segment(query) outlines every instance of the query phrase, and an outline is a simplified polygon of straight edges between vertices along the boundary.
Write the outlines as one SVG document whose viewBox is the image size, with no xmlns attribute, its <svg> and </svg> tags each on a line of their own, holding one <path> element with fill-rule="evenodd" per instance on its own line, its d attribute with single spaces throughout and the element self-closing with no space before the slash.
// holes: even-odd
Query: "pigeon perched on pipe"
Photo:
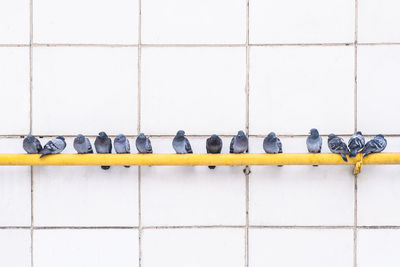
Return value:
<svg viewBox="0 0 400 267">
<path fill-rule="evenodd" d="M 76 150 L 78 154 L 84 154 L 93 153 L 93 149 L 91 144 L 88 138 L 87 138 L 81 134 L 78 134 L 76 138 L 74 139 L 73 146 L 75 150 Z"/>
<path fill-rule="evenodd" d="M 206 147 L 207 153 L 216 154 L 222 153 L 221 152 L 223 143 L 221 138 L 215 134 L 211 135 L 206 141 Z M 207 166 L 211 169 L 215 169 L 216 166 Z"/>
<path fill-rule="evenodd" d="M 65 149 L 66 145 L 65 139 L 63 136 L 59 136 L 55 139 L 51 140 L 45 144 L 45 145 L 42 151 L 40 152 L 41 154 L 40 158 L 42 158 L 45 156 L 53 154 L 58 154 L 62 152 Z"/>
<path fill-rule="evenodd" d="M 268 134 L 268 136 L 264 139 L 263 144 L 263 148 L 265 152 L 269 154 L 273 154 L 282 153 L 282 144 L 280 140 L 276 135 L 274 132 L 272 132 Z M 282 167 L 282 165 L 278 165 L 278 167 Z"/>
<path fill-rule="evenodd" d="M 125 135 L 121 134 L 119 134 L 114 140 L 114 148 L 117 154 L 129 154 L 130 152 L 130 144 L 128 139 L 127 139 Z M 131 166 L 126 166 L 124 167 L 128 168 Z"/>
<path fill-rule="evenodd" d="M 322 143 L 322 139 L 317 129 L 313 128 L 310 131 L 310 135 L 307 137 L 306 142 L 307 148 L 309 153 L 321 153 Z M 316 167 L 319 165 L 314 165 L 312 166 Z"/>
<path fill-rule="evenodd" d="M 151 142 L 149 138 L 144 135 L 143 133 L 140 133 L 136 140 L 136 147 L 139 153 L 145 154 L 149 153 L 153 153 L 152 148 Z"/>
<path fill-rule="evenodd" d="M 179 130 L 173 140 L 172 145 L 177 154 L 182 154 L 193 153 L 189 140 L 185 137 L 185 133 L 183 130 Z"/>
<path fill-rule="evenodd" d="M 95 145 L 96 152 L 100 154 L 108 154 L 112 152 L 112 142 L 105 132 L 100 132 L 96 138 L 95 141 L 94 145 Z M 100 167 L 104 170 L 107 170 L 111 167 L 109 166 L 102 166 Z"/>
<path fill-rule="evenodd" d="M 381 152 L 386 148 L 387 142 L 387 141 L 382 134 L 378 134 L 380 135 L 375 136 L 372 140 L 368 141 L 365 146 L 361 152 L 362 153 L 364 153 L 363 159 L 364 158 L 370 154 L 373 153 L 377 153 Z"/>
<path fill-rule="evenodd" d="M 350 149 L 349 157 L 352 158 L 356 157 L 357 153 L 363 149 L 365 145 L 365 139 L 360 131 L 357 131 L 349 140 L 348 145 L 349 151 Z"/>
<path fill-rule="evenodd" d="M 23 149 L 29 154 L 38 154 L 41 152 L 42 148 L 42 146 L 39 140 L 32 135 L 30 134 L 28 134 L 26 138 L 23 141 Z"/>
<path fill-rule="evenodd" d="M 346 162 L 348 161 L 346 157 L 347 154 L 349 154 L 349 150 L 346 144 L 343 139 L 339 137 L 334 134 L 330 134 L 328 137 L 328 146 L 331 152 L 333 153 L 340 154 L 343 160 Z"/>
<path fill-rule="evenodd" d="M 244 132 L 240 130 L 237 135 L 232 138 L 230 145 L 230 153 L 236 153 L 234 154 L 244 153 L 248 151 L 248 139 Z"/>
</svg>

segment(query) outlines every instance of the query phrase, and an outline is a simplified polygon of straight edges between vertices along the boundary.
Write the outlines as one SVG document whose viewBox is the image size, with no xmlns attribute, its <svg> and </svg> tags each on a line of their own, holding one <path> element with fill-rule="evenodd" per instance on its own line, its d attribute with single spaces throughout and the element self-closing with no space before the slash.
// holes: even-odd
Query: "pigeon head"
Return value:
<svg viewBox="0 0 400 267">
<path fill-rule="evenodd" d="M 313 137 L 318 137 L 319 135 L 319 133 L 317 129 L 313 128 L 310 130 L 310 135 Z"/>
<path fill-rule="evenodd" d="M 358 135 L 362 135 L 362 132 L 361 131 L 357 131 L 356 134 Z"/>
<path fill-rule="evenodd" d="M 267 140 L 274 140 L 272 139 L 276 138 L 276 134 L 274 132 L 270 132 L 267 137 Z"/>
<path fill-rule="evenodd" d="M 29 134 L 28 134 L 26 138 L 27 141 L 30 142 L 34 142 L 35 138 L 33 135 Z"/>
<path fill-rule="evenodd" d="M 179 130 L 176 135 L 177 137 L 181 137 L 185 136 L 185 131 L 181 130 Z"/>
<path fill-rule="evenodd" d="M 385 135 L 380 134 L 375 137 L 377 138 L 382 138 L 383 140 L 384 136 Z"/>
<path fill-rule="evenodd" d="M 55 138 L 63 141 L 65 141 L 65 138 L 63 136 L 59 136 Z"/>
<path fill-rule="evenodd" d="M 218 138 L 219 137 L 215 134 L 211 135 L 210 139 L 213 140 L 217 140 Z"/>
<path fill-rule="evenodd" d="M 243 139 L 247 136 L 245 134 L 241 129 L 239 132 L 238 130 L 237 136 L 239 139 Z"/>
<path fill-rule="evenodd" d="M 78 134 L 76 138 L 77 142 L 81 144 L 85 142 L 85 138 L 82 134 Z"/>
<path fill-rule="evenodd" d="M 116 142 L 124 143 L 126 140 L 126 136 L 122 134 L 119 134 L 115 139 Z"/>
<path fill-rule="evenodd" d="M 97 135 L 99 135 L 100 139 L 106 139 L 108 137 L 106 133 L 105 132 L 101 132 Z"/>
<path fill-rule="evenodd" d="M 140 140 L 145 140 L 146 139 L 146 135 L 145 137 L 144 133 L 140 133 L 138 137 L 136 137 Z"/>
<path fill-rule="evenodd" d="M 338 137 L 334 134 L 332 133 L 328 135 L 328 142 L 334 138 Z"/>
<path fill-rule="evenodd" d="M 210 143 L 213 145 L 217 145 L 219 143 L 219 139 L 221 139 L 215 134 L 213 134 L 209 139 Z"/>
</svg>

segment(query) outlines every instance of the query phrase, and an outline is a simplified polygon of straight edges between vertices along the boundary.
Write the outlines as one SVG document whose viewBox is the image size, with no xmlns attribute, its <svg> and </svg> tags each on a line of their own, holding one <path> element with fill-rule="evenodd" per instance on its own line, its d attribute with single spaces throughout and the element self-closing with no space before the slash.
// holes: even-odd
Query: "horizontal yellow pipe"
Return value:
<svg viewBox="0 0 400 267">
<path fill-rule="evenodd" d="M 353 165 L 361 160 L 362 155 L 358 154 L 356 158 L 349 159 L 348 162 L 344 162 L 339 154 L 323 153 L 319 154 L 301 153 L 285 153 L 283 154 L 179 154 L 86 154 L 82 155 L 76 154 L 66 154 L 50 155 L 40 159 L 39 155 L 17 154 L 0 154 L 0 165 L 119 165 L 123 166 L 128 165 L 217 165 L 341 165 L 345 164 L 349 165 Z M 400 164 L 400 153 L 380 153 L 376 154 L 372 154 L 363 159 L 362 164 Z"/>
</svg>

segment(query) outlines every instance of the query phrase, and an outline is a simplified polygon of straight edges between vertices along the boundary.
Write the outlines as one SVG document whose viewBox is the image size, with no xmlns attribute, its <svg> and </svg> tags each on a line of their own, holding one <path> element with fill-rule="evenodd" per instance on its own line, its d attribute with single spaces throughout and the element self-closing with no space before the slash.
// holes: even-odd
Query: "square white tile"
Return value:
<svg viewBox="0 0 400 267">
<path fill-rule="evenodd" d="M 144 229 L 142 236 L 142 267 L 154 267 L 158 266 L 171 267 L 204 267 L 202 266 L 217 267 L 221 266 L 242 267 L 245 263 L 245 234 L 244 229 L 224 228 L 213 228 L 209 229 Z"/>
<path fill-rule="evenodd" d="M 0 3 L 0 43 L 7 44 L 29 44 L 30 40 L 30 13 L 29 0 L 2 0 Z"/>
<path fill-rule="evenodd" d="M 210 170 L 207 166 L 160 166 L 146 167 L 141 168 L 142 183 L 141 187 L 142 207 L 142 222 L 144 226 L 152 226 L 197 225 L 244 225 L 246 216 L 246 194 L 245 177 L 241 167 L 217 166 L 214 170 Z M 174 153 L 171 143 L 173 139 L 159 139 L 152 138 L 152 143 L 155 153 Z M 189 138 L 194 153 L 205 153 L 205 138 Z M 223 138 L 224 145 L 223 150 L 225 154 L 229 148 L 230 138 Z"/>
<path fill-rule="evenodd" d="M 84 134 L 96 134 L 100 131 L 105 131 L 109 134 L 137 134 L 137 48 L 63 47 L 39 47 L 34 49 L 33 84 L 33 133 L 46 135 L 75 134 L 80 132 Z"/>
<path fill-rule="evenodd" d="M 353 116 L 354 110 L 354 52 L 352 47 L 339 46 L 325 47 L 316 46 L 294 47 L 250 47 L 250 134 L 265 134 L 269 131 L 274 131 L 280 134 L 307 134 L 310 128 L 314 127 L 320 129 L 320 134 L 328 134 L 333 131 L 337 133 L 352 133 L 354 128 Z"/>
<path fill-rule="evenodd" d="M 400 260 L 398 249 L 400 246 L 400 229 L 359 229 L 357 237 L 357 266 L 362 267 L 372 267 L 376 266 L 395 267 L 399 266 Z"/>
<path fill-rule="evenodd" d="M 96 230 L 90 229 L 73 230 L 67 229 L 65 230 L 36 230 L 34 234 L 34 262 L 35 266 L 48 267 L 56 266 L 63 267 L 68 267 L 72 266 L 79 267 L 125 267 L 138 266 L 139 261 L 138 236 L 137 230 L 115 229 Z"/>
<path fill-rule="evenodd" d="M 305 0 L 301 1 L 293 0 L 282 0 L 278 1 L 270 0 L 251 0 L 249 5 L 250 9 L 250 43 L 335 43 L 354 42 L 354 37 L 355 5 L 354 1 L 342 0 L 331 1 L 327 0 Z"/>
<path fill-rule="evenodd" d="M 317 267 L 321 266 L 330 267 L 342 266 L 343 267 L 349 267 L 353 266 L 353 231 L 349 229 L 257 229 L 249 229 L 249 266 L 255 267 L 268 266 L 283 267 L 300 266 Z"/>
<path fill-rule="evenodd" d="M 174 0 L 170 1 L 158 0 L 147 0 L 142 2 L 142 43 L 180 44 L 244 44 L 246 41 L 246 1 L 238 0 L 220 0 L 216 1 L 210 0 L 205 0 L 201 1 L 195 0 Z"/>
<path fill-rule="evenodd" d="M 400 42 L 400 33 L 397 26 L 400 22 L 400 19 L 398 15 L 398 11 L 400 7 L 399 1 L 393 0 L 383 0 L 379 1 L 371 0 L 363 0 L 358 2 L 358 42 Z"/>
<path fill-rule="evenodd" d="M 358 225 L 365 225 L 369 226 L 374 225 L 400 225 L 400 211 L 398 208 L 398 204 L 400 201 L 400 182 L 397 178 L 400 173 L 400 166 L 396 165 L 365 165 L 358 177 L 358 199 L 357 203 Z M 400 138 L 386 137 L 388 144 L 385 152 L 398 152 L 400 147 Z"/>
<path fill-rule="evenodd" d="M 208 134 L 213 131 L 219 134 L 236 134 L 237 130 L 245 127 L 246 96 L 245 91 L 246 55 L 245 48 L 226 47 L 222 48 L 210 47 L 149 48 L 142 48 L 141 108 L 142 112 L 142 131 L 153 134 L 175 134 L 178 129 L 186 129 L 187 134 Z"/>
<path fill-rule="evenodd" d="M 284 166 L 280 168 L 276 166 L 251 166 L 251 172 L 249 182 L 249 219 L 250 225 L 301 225 L 305 226 L 320 225 L 329 225 L 333 226 L 342 225 L 353 225 L 354 219 L 353 211 L 354 193 L 354 177 L 352 173 L 353 166 L 321 166 L 316 167 L 310 166 Z M 305 138 L 281 138 L 284 153 L 306 153 Z M 262 146 L 263 138 L 250 138 L 250 153 L 264 153 Z M 326 140 L 323 140 L 323 152 L 326 152 Z"/>
<path fill-rule="evenodd" d="M 30 226 L 31 222 L 31 178 L 30 167 L 24 166 L 0 166 L 0 226 Z M 22 139 L 17 138 L 9 139 L 2 138 L 0 141 L 0 153 L 23 153 L 22 144 Z"/>
<path fill-rule="evenodd" d="M 40 226 L 138 226 L 138 181 L 137 177 L 138 173 L 137 167 L 133 166 L 126 168 L 122 166 L 113 166 L 106 171 L 97 166 L 39 166 L 34 168 L 34 217 L 35 225 Z M 73 139 L 69 137 L 66 152 L 75 153 L 72 147 Z M 92 146 L 94 141 L 92 138 Z"/>
<path fill-rule="evenodd" d="M 30 266 L 31 262 L 30 247 L 30 230 L 19 230 L 0 229 L 0 266 L 15 267 Z"/>
<path fill-rule="evenodd" d="M 30 111 L 29 103 L 30 99 L 29 79 L 29 48 L 23 47 L 0 47 L 0 119 L 1 123 L 0 134 L 25 134 L 29 131 Z"/>
<path fill-rule="evenodd" d="M 138 0 L 116 0 L 112 1 L 102 0 L 88 0 L 84 1 L 74 0 L 36 0 L 33 5 L 33 9 L 34 42 L 39 43 L 62 43 L 85 44 L 136 44 L 138 40 L 139 5 Z"/>
<path fill-rule="evenodd" d="M 400 95 L 399 89 L 400 83 L 400 46 L 382 45 L 384 46 L 358 46 L 358 104 L 357 108 L 358 116 L 358 128 L 363 130 L 364 133 L 373 134 L 383 133 L 392 134 L 400 133 L 400 126 L 396 123 L 392 123 L 398 119 L 397 115 L 400 111 L 400 107 L 397 102 Z"/>
</svg>

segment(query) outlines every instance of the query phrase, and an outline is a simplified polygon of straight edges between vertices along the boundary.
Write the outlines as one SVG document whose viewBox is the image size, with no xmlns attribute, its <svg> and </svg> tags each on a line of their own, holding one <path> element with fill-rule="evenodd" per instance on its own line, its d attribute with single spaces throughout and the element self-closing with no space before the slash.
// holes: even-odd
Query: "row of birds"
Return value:
<svg viewBox="0 0 400 267">
<path fill-rule="evenodd" d="M 385 149 L 387 142 L 383 135 L 378 135 L 366 143 L 364 137 L 359 130 L 349 139 L 348 146 L 342 138 L 330 133 L 328 137 L 328 146 L 331 152 L 342 155 L 343 160 L 347 162 L 346 154 L 351 158 L 356 156 L 357 153 L 363 153 L 365 158 L 368 154 L 381 152 Z M 65 149 L 66 145 L 65 138 L 61 136 L 47 142 L 43 148 L 38 139 L 29 134 L 23 141 L 23 148 L 29 154 L 41 154 L 40 158 L 48 155 L 61 153 Z M 172 145 L 177 154 L 182 154 L 193 153 L 190 143 L 183 130 L 179 130 L 173 140 Z M 230 143 L 230 153 L 244 153 L 248 151 L 248 139 L 246 135 L 243 131 L 239 131 L 232 139 Z M 263 147 L 265 152 L 271 154 L 282 153 L 282 143 L 275 133 L 270 132 L 263 142 Z M 112 141 L 105 132 L 100 132 L 96 138 L 94 144 L 96 152 L 102 154 L 112 153 Z M 306 140 L 307 149 L 311 153 L 320 153 L 322 146 L 322 139 L 317 129 L 313 128 Z M 93 149 L 89 139 L 80 134 L 74 139 L 73 146 L 78 154 L 82 154 L 93 153 Z M 221 152 L 223 143 L 221 138 L 213 133 L 206 141 L 206 147 L 207 153 L 217 154 Z M 130 144 L 128 139 L 124 134 L 120 134 L 114 138 L 114 148 L 117 154 L 130 153 Z M 153 153 L 150 139 L 140 132 L 136 140 L 136 147 L 139 153 Z M 102 166 L 106 171 L 111 166 Z M 208 166 L 212 169 L 216 166 Z"/>
</svg>

